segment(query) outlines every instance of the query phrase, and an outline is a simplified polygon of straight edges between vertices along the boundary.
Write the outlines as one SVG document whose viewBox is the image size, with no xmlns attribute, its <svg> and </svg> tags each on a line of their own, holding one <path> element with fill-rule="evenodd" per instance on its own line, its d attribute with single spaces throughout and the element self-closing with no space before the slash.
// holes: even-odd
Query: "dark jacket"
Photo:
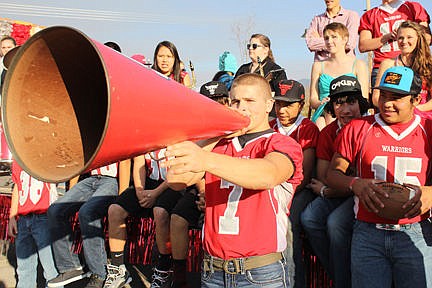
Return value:
<svg viewBox="0 0 432 288">
<path fill-rule="evenodd" d="M 281 79 L 282 80 L 287 79 L 287 77 L 285 71 L 278 65 L 267 58 L 262 62 L 263 67 L 264 75 L 269 81 L 270 86 L 272 91 L 275 91 L 275 88 Z M 237 70 L 237 71 L 234 78 L 235 78 L 243 74 L 250 73 L 251 73 L 252 62 L 244 64 Z M 258 68 L 252 73 L 260 74 L 259 68 Z"/>
</svg>

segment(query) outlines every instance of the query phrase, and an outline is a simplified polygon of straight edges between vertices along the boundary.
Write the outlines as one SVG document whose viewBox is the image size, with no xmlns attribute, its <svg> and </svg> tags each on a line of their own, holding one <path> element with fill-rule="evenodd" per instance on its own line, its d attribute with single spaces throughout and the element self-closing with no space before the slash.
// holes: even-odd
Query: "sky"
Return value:
<svg viewBox="0 0 432 288">
<path fill-rule="evenodd" d="M 153 58 L 154 49 L 159 41 L 168 40 L 175 44 L 184 63 L 193 63 L 197 80 L 197 87 L 210 80 L 218 70 L 218 56 L 225 51 L 229 51 L 236 56 L 239 65 L 250 61 L 244 54 L 245 49 L 243 41 L 247 41 L 252 33 L 263 33 L 271 39 L 271 47 L 277 64 L 285 68 L 288 77 L 299 80 L 310 78 L 310 71 L 314 55 L 307 49 L 304 38 L 301 37 L 313 17 L 325 11 L 325 0 L 224 0 L 214 1 L 192 0 L 181 1 L 161 0 L 102 0 L 89 0 L 55 1 L 51 0 L 11 1 L 0 2 L 0 17 L 29 22 L 44 26 L 53 26 L 58 25 L 74 27 L 99 42 L 113 41 L 119 43 L 125 55 L 142 54 L 151 59 Z M 357 12 L 361 15 L 366 10 L 366 0 L 340 0 L 343 7 Z M 432 15 L 432 0 L 419 1 Z M 370 0 L 372 7 L 379 5 L 382 0 Z M 365 55 L 358 55 L 362 59 L 366 59 Z"/>
</svg>

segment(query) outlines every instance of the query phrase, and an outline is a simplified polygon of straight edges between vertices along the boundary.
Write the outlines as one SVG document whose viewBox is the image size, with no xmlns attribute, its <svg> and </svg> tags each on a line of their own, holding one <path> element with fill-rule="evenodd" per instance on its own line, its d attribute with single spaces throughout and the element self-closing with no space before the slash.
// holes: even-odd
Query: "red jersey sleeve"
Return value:
<svg viewBox="0 0 432 288">
<path fill-rule="evenodd" d="M 374 8 L 370 10 L 369 10 L 362 15 L 360 19 L 360 23 L 358 31 L 359 33 L 364 30 L 373 31 L 373 27 L 372 25 L 373 21 L 372 20 L 372 16 L 375 11 L 375 9 L 379 9 L 378 8 Z"/>
<path fill-rule="evenodd" d="M 266 150 L 266 154 L 276 151 L 287 155 L 291 160 L 294 166 L 294 172 L 289 181 L 287 181 L 294 185 L 298 185 L 302 181 L 303 177 L 302 165 L 303 161 L 303 155 L 301 147 L 295 140 L 288 136 L 283 135 L 276 132 L 271 138 L 271 139 Z"/>
<path fill-rule="evenodd" d="M 20 180 L 20 175 L 21 169 L 17 162 L 14 160 L 13 159 L 12 168 L 12 179 L 13 183 L 18 184 Z"/>
<path fill-rule="evenodd" d="M 319 130 L 317 126 L 311 121 L 309 119 L 305 119 L 302 124 L 304 123 L 300 129 L 298 140 L 299 143 L 302 148 L 303 151 L 310 148 L 316 148 L 317 146 L 319 134 Z"/>
<path fill-rule="evenodd" d="M 332 158 L 335 151 L 334 148 L 334 139 L 335 141 L 337 131 L 339 127 L 338 126 L 337 121 L 333 121 L 332 123 L 323 128 L 319 135 L 316 150 L 316 158 L 324 160 L 331 161 Z"/>
<path fill-rule="evenodd" d="M 416 2 L 406 2 L 405 4 L 409 7 L 413 14 L 414 19 L 412 20 L 418 23 L 423 22 L 431 23 L 430 22 L 430 17 L 426 10 L 425 9 L 420 3 Z"/>
</svg>

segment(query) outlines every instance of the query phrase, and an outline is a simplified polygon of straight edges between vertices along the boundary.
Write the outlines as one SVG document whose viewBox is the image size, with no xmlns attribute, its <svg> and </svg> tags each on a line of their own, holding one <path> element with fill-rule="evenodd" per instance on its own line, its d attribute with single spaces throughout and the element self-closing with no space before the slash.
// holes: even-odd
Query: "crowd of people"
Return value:
<svg viewBox="0 0 432 288">
<path fill-rule="evenodd" d="M 35 287 L 38 258 L 42 265 L 47 287 L 61 287 L 87 277 L 86 287 L 120 288 L 133 281 L 126 266 L 127 216 L 150 217 L 154 220 L 157 260 L 153 268 L 151 287 L 192 287 L 186 278 L 189 226 L 202 228 L 202 248 L 201 287 L 307 287 L 302 245 L 307 241 L 330 278 L 333 287 L 432 287 L 432 144 L 432 70 L 430 16 L 417 1 L 386 0 L 360 17 L 356 12 L 342 8 L 339 0 L 325 0 L 326 10 L 313 18 L 306 34 L 307 47 L 314 55 L 311 71 L 310 96 L 306 95 L 304 86 L 296 80 L 287 79 L 286 70 L 276 63 L 269 37 L 263 34 L 252 34 L 247 45 L 250 62 L 237 67 L 235 56 L 226 50 L 219 56 L 219 69 L 211 80 L 200 87 L 201 94 L 250 118 L 248 126 L 229 135 L 196 142 L 186 141 L 99 168 L 69 181 L 67 193 L 57 199 L 56 185 L 42 182 L 30 176 L 14 161 L 12 167 L 13 189 L 8 233 L 16 238 L 17 272 L 17 287 Z M 162 41 L 155 48 L 152 69 L 190 88 L 193 81 L 185 69 L 175 45 L 169 41 Z M 402 184 L 411 189 L 410 199 L 399 206 L 406 213 L 398 219 L 385 218 L 380 213 L 385 207 L 382 199 L 392 197 L 379 185 L 380 181 Z M 83 258 L 73 253 L 71 219 L 77 212 L 83 241 Z M 365 62 L 356 58 L 356 51 L 374 53 L 373 67 L 369 72 Z M 6 37 L 1 40 L 2 56 L 15 46 L 14 38 Z M 104 217 L 107 217 L 109 247 L 105 247 Z M 310 119 L 304 116 L 305 104 L 309 104 L 314 113 Z M 120 45 L 110 41 L 104 44 L 121 53 Z"/>
</svg>

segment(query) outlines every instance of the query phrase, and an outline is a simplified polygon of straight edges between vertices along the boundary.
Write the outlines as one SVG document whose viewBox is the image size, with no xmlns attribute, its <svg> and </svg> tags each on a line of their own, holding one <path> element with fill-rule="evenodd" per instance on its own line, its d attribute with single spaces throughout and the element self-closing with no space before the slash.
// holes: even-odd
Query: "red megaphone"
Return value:
<svg viewBox="0 0 432 288">
<path fill-rule="evenodd" d="M 207 98 L 113 50 L 89 38 L 78 30 L 67 27 L 49 27 L 35 34 L 19 49 L 10 66 L 5 80 L 2 103 L 3 111 L 3 125 L 10 150 L 21 167 L 34 177 L 47 182 L 60 182 L 90 170 L 107 164 L 138 155 L 184 140 L 195 140 L 227 134 L 247 126 L 249 119 Z"/>
</svg>

